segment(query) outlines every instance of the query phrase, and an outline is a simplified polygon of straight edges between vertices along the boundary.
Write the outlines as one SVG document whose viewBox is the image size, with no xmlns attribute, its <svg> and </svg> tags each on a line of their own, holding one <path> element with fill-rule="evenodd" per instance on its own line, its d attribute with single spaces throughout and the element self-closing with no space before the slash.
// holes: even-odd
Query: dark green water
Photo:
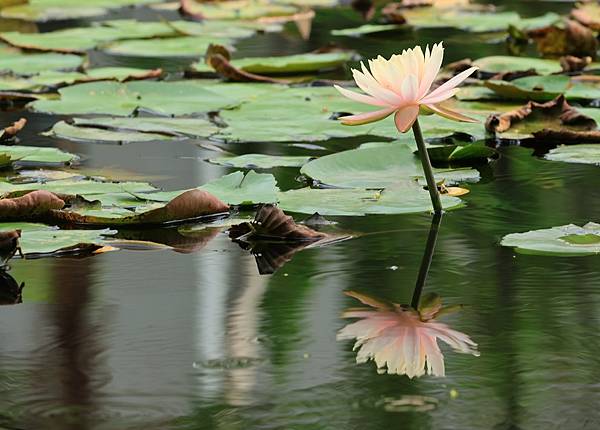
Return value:
<svg viewBox="0 0 600 430">
<path fill-rule="evenodd" d="M 356 365 L 351 341 L 336 342 L 336 332 L 346 324 L 340 313 L 357 303 L 342 293 L 352 290 L 400 303 L 410 302 L 432 220 L 428 214 L 335 219 L 340 229 L 360 236 L 330 247 L 304 250 L 273 275 L 259 275 L 254 257 L 230 241 L 224 233 L 197 239 L 195 252 L 151 251 L 124 251 L 83 259 L 13 260 L 11 276 L 26 284 L 22 305 L 0 307 L 0 429 L 411 429 L 597 429 L 600 425 L 600 276 L 598 257 L 562 258 L 520 255 L 498 245 L 501 237 L 508 233 L 597 220 L 600 209 L 598 167 L 546 161 L 533 157 L 529 149 L 506 146 L 498 160 L 482 170 L 482 182 L 471 185 L 466 207 L 444 215 L 425 292 L 437 292 L 447 304 L 467 304 L 461 312 L 442 318 L 449 326 L 467 334 L 479 345 L 480 357 L 454 353 L 444 346 L 446 378 L 379 375 L 373 363 Z M 115 145 L 70 143 L 36 136 L 57 121 L 54 117 L 28 115 L 32 122 L 24 143 L 55 145 L 84 156 L 83 168 L 134 173 L 168 189 L 193 187 L 230 171 L 201 161 L 212 153 L 190 142 Z M 465 33 L 396 35 L 397 40 L 379 37 L 362 40 L 339 38 L 337 42 L 358 49 L 363 55 L 389 54 L 409 45 L 446 39 L 449 60 L 504 52 L 504 44 L 480 41 Z M 319 46 L 327 37 L 327 29 L 360 24 L 352 14 L 325 13 L 317 18 L 313 40 L 303 43 L 293 32 L 246 41 L 239 53 L 301 52 Z M 563 3 L 513 2 L 525 15 L 568 8 Z M 274 171 L 283 189 L 297 186 L 295 169 Z M 259 145 L 236 150 L 287 151 L 278 146 Z M 98 64 L 123 64 L 127 61 L 95 55 Z M 356 142 L 337 142 L 335 148 L 354 147 Z M 6 113 L 6 120 L 23 115 L 18 111 Z M 145 232 L 165 238 L 165 232 Z"/>
</svg>

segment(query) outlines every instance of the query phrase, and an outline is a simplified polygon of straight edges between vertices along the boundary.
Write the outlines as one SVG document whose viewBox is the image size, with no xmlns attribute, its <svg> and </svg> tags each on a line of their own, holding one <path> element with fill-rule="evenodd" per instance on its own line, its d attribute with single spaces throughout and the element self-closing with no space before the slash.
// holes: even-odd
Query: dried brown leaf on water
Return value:
<svg viewBox="0 0 600 430">
<path fill-rule="evenodd" d="M 27 123 L 27 120 L 24 118 L 20 118 L 19 120 L 6 127 L 0 131 L 0 142 L 4 142 L 10 140 L 15 137 L 17 133 L 23 129 Z"/>
<path fill-rule="evenodd" d="M 533 133 L 532 133 L 535 139 L 541 141 L 554 144 L 562 144 L 566 145 L 571 144 L 600 143 L 600 130 L 580 131 L 562 129 L 544 129 Z"/>
<path fill-rule="evenodd" d="M 559 60 L 562 70 L 567 73 L 581 71 L 587 67 L 592 62 L 592 58 L 590 56 L 582 57 L 582 58 L 571 55 L 567 55 L 560 58 Z"/>
<path fill-rule="evenodd" d="M 288 22 L 294 22 L 301 36 L 305 40 L 309 40 L 312 29 L 312 22 L 316 14 L 313 9 L 307 9 L 291 15 L 275 16 L 267 16 L 257 19 L 257 22 L 264 24 L 284 24 Z"/>
<path fill-rule="evenodd" d="M 47 215 L 50 211 L 63 209 L 65 202 L 54 194 L 50 192 L 42 190 L 37 190 L 20 197 L 0 199 L 0 220 L 4 221 L 9 220 L 29 220 L 39 218 Z"/>
<path fill-rule="evenodd" d="M 403 11 L 405 8 L 402 3 L 388 3 L 382 10 L 382 14 L 385 18 L 387 22 L 401 25 L 406 23 L 406 19 L 403 14 Z"/>
<path fill-rule="evenodd" d="M 19 244 L 19 240 L 21 236 L 21 230 L 17 229 L 8 231 L 0 232 L 0 266 L 4 266 L 15 254 L 17 250 L 22 257 L 22 253 Z"/>
<path fill-rule="evenodd" d="M 351 4 L 352 8 L 361 15 L 364 20 L 368 21 L 372 19 L 375 13 L 376 9 L 373 0 L 353 0 Z"/>
<path fill-rule="evenodd" d="M 229 233 L 231 238 L 235 240 L 259 239 L 289 241 L 316 241 L 328 236 L 324 233 L 318 232 L 306 226 L 297 224 L 295 222 L 291 216 L 287 216 L 279 207 L 272 205 L 263 205 L 258 211 L 255 218 L 252 222 L 243 223 L 232 227 Z"/>
<path fill-rule="evenodd" d="M 8 273 L 3 270 L 0 273 L 0 305 L 12 305 L 22 303 L 22 292 L 25 286 L 25 283 L 18 284 L 16 280 Z"/>
<path fill-rule="evenodd" d="M 573 107 L 568 104 L 563 94 L 554 99 L 545 103 L 539 103 L 531 101 L 519 108 L 502 114 L 491 114 L 487 119 L 485 125 L 487 131 L 494 133 L 501 133 L 508 130 L 517 123 L 540 116 L 555 118 L 561 126 L 576 126 L 580 128 L 580 131 L 588 131 L 596 129 L 597 125 L 594 119 L 583 114 Z"/>
<path fill-rule="evenodd" d="M 233 81 L 250 82 L 261 82 L 287 84 L 291 81 L 283 79 L 278 79 L 247 72 L 238 68 L 237 68 L 230 63 L 231 56 L 227 48 L 221 45 L 214 44 L 210 44 L 205 55 L 205 62 L 216 71 L 216 73 L 225 78 Z"/>
<path fill-rule="evenodd" d="M 529 31 L 528 36 L 533 39 L 536 43 L 538 51 L 544 55 L 556 56 L 565 55 L 571 55 L 584 57 L 589 56 L 595 59 L 598 48 L 598 42 L 593 31 L 576 21 L 567 19 L 560 25 L 554 25 Z"/>
</svg>

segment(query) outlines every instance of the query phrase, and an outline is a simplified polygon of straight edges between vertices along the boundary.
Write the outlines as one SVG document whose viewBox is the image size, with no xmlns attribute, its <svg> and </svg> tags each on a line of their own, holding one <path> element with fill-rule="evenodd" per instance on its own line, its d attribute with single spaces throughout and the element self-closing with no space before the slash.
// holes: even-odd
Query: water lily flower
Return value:
<svg viewBox="0 0 600 430">
<path fill-rule="evenodd" d="M 343 95 L 351 100 L 382 108 L 371 112 L 341 117 L 340 121 L 346 125 L 359 125 L 371 123 L 385 118 L 395 113 L 395 123 L 398 130 L 403 133 L 407 132 L 413 125 L 422 109 L 427 113 L 434 113 L 449 119 L 466 122 L 478 122 L 462 114 L 439 105 L 442 102 L 451 98 L 459 91 L 458 86 L 479 68 L 472 67 L 460 73 L 433 90 L 431 88 L 440 70 L 443 59 L 444 49 L 441 42 L 431 49 L 427 46 L 424 54 L 420 46 L 403 51 L 401 55 L 394 55 L 388 60 L 380 56 L 376 59 L 369 61 L 370 72 L 361 61 L 362 72 L 356 69 L 352 70 L 356 84 L 365 94 L 357 93 L 335 85 L 336 89 Z"/>
<path fill-rule="evenodd" d="M 426 375 L 445 376 L 444 356 L 436 341 L 441 340 L 457 352 L 478 355 L 477 344 L 472 341 L 469 336 L 433 319 L 424 320 L 416 310 L 398 305 L 379 302 L 367 296 L 349 292 L 347 294 L 370 306 L 370 308 L 350 309 L 343 314 L 343 318 L 356 318 L 360 320 L 346 326 L 338 332 L 337 340 L 356 339 L 354 350 L 358 350 L 356 358 L 357 363 L 364 363 L 371 359 L 374 360 L 380 373 L 406 375 L 410 378 Z"/>
<path fill-rule="evenodd" d="M 442 65 L 444 50 L 441 41 L 431 49 L 427 46 L 424 53 L 419 45 L 412 49 L 405 50 L 399 55 L 394 55 L 388 60 L 380 56 L 376 59 L 369 61 L 370 72 L 361 62 L 361 71 L 353 69 L 353 76 L 358 86 L 365 94 L 351 91 L 336 85 L 335 88 L 344 96 L 355 101 L 378 107 L 378 110 L 347 116 L 339 117 L 343 125 L 360 125 L 372 123 L 394 114 L 395 125 L 401 133 L 406 133 L 412 126 L 429 191 L 435 213 L 442 213 L 442 207 L 433 172 L 418 120 L 419 113 L 436 114 L 452 120 L 467 122 L 476 122 L 478 121 L 440 105 L 458 92 L 457 86 L 478 69 L 472 67 L 456 75 L 435 89 L 431 89 Z"/>
</svg>

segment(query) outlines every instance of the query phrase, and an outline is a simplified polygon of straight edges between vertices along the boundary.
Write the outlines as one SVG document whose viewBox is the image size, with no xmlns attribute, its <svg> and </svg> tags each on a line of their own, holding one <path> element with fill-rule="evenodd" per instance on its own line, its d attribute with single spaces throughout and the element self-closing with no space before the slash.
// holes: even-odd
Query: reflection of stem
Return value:
<svg viewBox="0 0 600 430">
<path fill-rule="evenodd" d="M 416 284 L 411 303 L 411 307 L 414 309 L 418 309 L 420 299 L 426 280 L 433 256 L 440 226 L 442 218 L 442 213 L 435 213 L 432 220 L 424 254 L 421 263 Z"/>
<path fill-rule="evenodd" d="M 418 119 L 414 123 L 412 127 L 422 165 L 427 183 L 428 188 L 434 211 L 437 215 L 442 212 L 442 207 L 439 194 L 437 189 L 437 185 L 434 178 L 432 167 L 424 141 Z"/>
</svg>

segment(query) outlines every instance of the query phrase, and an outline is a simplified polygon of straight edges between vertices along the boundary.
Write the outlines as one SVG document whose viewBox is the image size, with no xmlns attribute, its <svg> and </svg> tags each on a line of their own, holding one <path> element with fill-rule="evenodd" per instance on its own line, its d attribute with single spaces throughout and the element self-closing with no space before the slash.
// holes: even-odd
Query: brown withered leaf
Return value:
<svg viewBox="0 0 600 430">
<path fill-rule="evenodd" d="M 570 139 L 570 142 L 578 142 L 583 138 L 589 139 L 598 133 L 596 121 L 592 118 L 583 114 L 567 103 L 563 94 L 546 103 L 538 103 L 531 101 L 519 108 L 502 114 L 493 114 L 488 117 L 485 123 L 486 130 L 492 133 L 502 133 L 524 121 L 540 121 L 541 125 L 539 130 L 532 130 L 531 134 L 537 139 L 552 136 L 562 136 Z M 553 123 L 557 126 L 549 125 Z"/>
<path fill-rule="evenodd" d="M 588 56 L 582 58 L 570 55 L 567 55 L 560 58 L 559 61 L 562 69 L 564 73 L 578 72 L 584 70 L 592 61 L 592 57 Z"/>
<path fill-rule="evenodd" d="M 76 212 L 64 210 L 52 210 L 48 215 L 50 219 L 56 222 L 96 225 L 154 225 L 171 224 L 194 220 L 206 216 L 224 213 L 229 211 L 229 206 L 207 191 L 196 189 L 186 191 L 174 198 L 164 206 L 134 215 L 119 218 L 90 215 L 83 215 Z"/>
<path fill-rule="evenodd" d="M 535 139 L 541 141 L 551 144 L 562 144 L 566 145 L 573 144 L 600 143 L 600 130 L 580 131 L 564 129 L 544 129 L 532 133 Z"/>
<path fill-rule="evenodd" d="M 554 56 L 567 55 L 571 55 L 583 57 L 588 56 L 595 58 L 598 50 L 598 41 L 591 29 L 573 20 L 565 19 L 563 25 L 554 25 L 529 31 L 528 36 L 533 39 L 536 43 L 538 51 L 544 55 Z"/>
<path fill-rule="evenodd" d="M 205 19 L 203 15 L 196 11 L 195 7 L 196 0 L 180 0 L 180 12 L 184 15 L 195 20 L 201 20 Z"/>
<path fill-rule="evenodd" d="M 12 305 L 22 303 L 22 292 L 24 288 L 25 284 L 24 283 L 18 284 L 16 280 L 7 272 L 1 269 L 0 274 L 0 305 Z"/>
<path fill-rule="evenodd" d="M 287 216 L 279 207 L 269 204 L 261 206 L 252 222 L 239 224 L 231 228 L 229 232 L 230 237 L 235 240 L 250 240 L 248 239 L 309 242 L 322 239 L 328 235 L 318 232 L 306 226 L 302 225 L 296 224 L 291 216 Z"/>
<path fill-rule="evenodd" d="M 229 80 L 243 82 L 257 82 L 274 83 L 287 84 L 292 82 L 288 80 L 272 78 L 247 72 L 233 66 L 230 62 L 230 53 L 223 45 L 210 44 L 206 51 L 205 58 L 206 64 L 213 68 L 217 74 Z"/>
<path fill-rule="evenodd" d="M 110 243 L 121 248 L 124 246 L 118 241 L 120 239 L 130 242 L 127 246 L 131 249 L 134 241 L 139 241 L 142 247 L 150 243 L 166 245 L 176 252 L 186 254 L 196 252 L 202 249 L 213 239 L 218 235 L 221 229 L 217 228 L 208 228 L 192 232 L 188 232 L 184 235 L 176 228 L 164 228 L 160 229 L 140 229 L 124 230 L 120 229 L 115 241 L 110 240 Z"/>
<path fill-rule="evenodd" d="M 262 205 L 252 222 L 239 224 L 230 228 L 229 235 L 242 248 L 249 251 L 254 255 L 257 265 L 260 274 L 272 274 L 285 264 L 290 261 L 295 253 L 304 249 L 323 246 L 347 239 L 352 236 L 333 235 L 315 231 L 303 225 L 296 224 L 291 217 L 285 215 L 283 211 L 274 205 Z"/>
<path fill-rule="evenodd" d="M 54 194 L 50 192 L 42 190 L 35 190 L 20 197 L 0 199 L 0 221 L 17 220 L 32 220 L 39 219 L 47 215 L 52 211 L 64 208 L 65 202 Z"/>
<path fill-rule="evenodd" d="M 19 131 L 23 129 L 27 123 L 27 120 L 24 118 L 20 118 L 19 120 L 4 128 L 0 130 L 0 142 L 4 142 L 13 139 Z"/>
<path fill-rule="evenodd" d="M 277 16 L 265 16 L 257 19 L 257 22 L 264 24 L 284 24 L 288 22 L 294 22 L 303 40 L 309 40 L 312 29 L 312 22 L 316 14 L 313 9 L 306 9 L 291 15 Z"/>
<path fill-rule="evenodd" d="M 21 236 L 21 230 L 17 230 L 8 231 L 0 232 L 0 267 L 4 267 L 9 260 L 14 256 L 17 251 L 22 257 L 23 255 L 21 249 L 19 245 L 19 240 Z"/>
<path fill-rule="evenodd" d="M 403 9 L 406 7 L 402 4 L 404 3 L 389 3 L 383 8 L 381 13 L 387 22 L 401 25 L 406 23 L 406 19 L 403 14 Z"/>
</svg>

